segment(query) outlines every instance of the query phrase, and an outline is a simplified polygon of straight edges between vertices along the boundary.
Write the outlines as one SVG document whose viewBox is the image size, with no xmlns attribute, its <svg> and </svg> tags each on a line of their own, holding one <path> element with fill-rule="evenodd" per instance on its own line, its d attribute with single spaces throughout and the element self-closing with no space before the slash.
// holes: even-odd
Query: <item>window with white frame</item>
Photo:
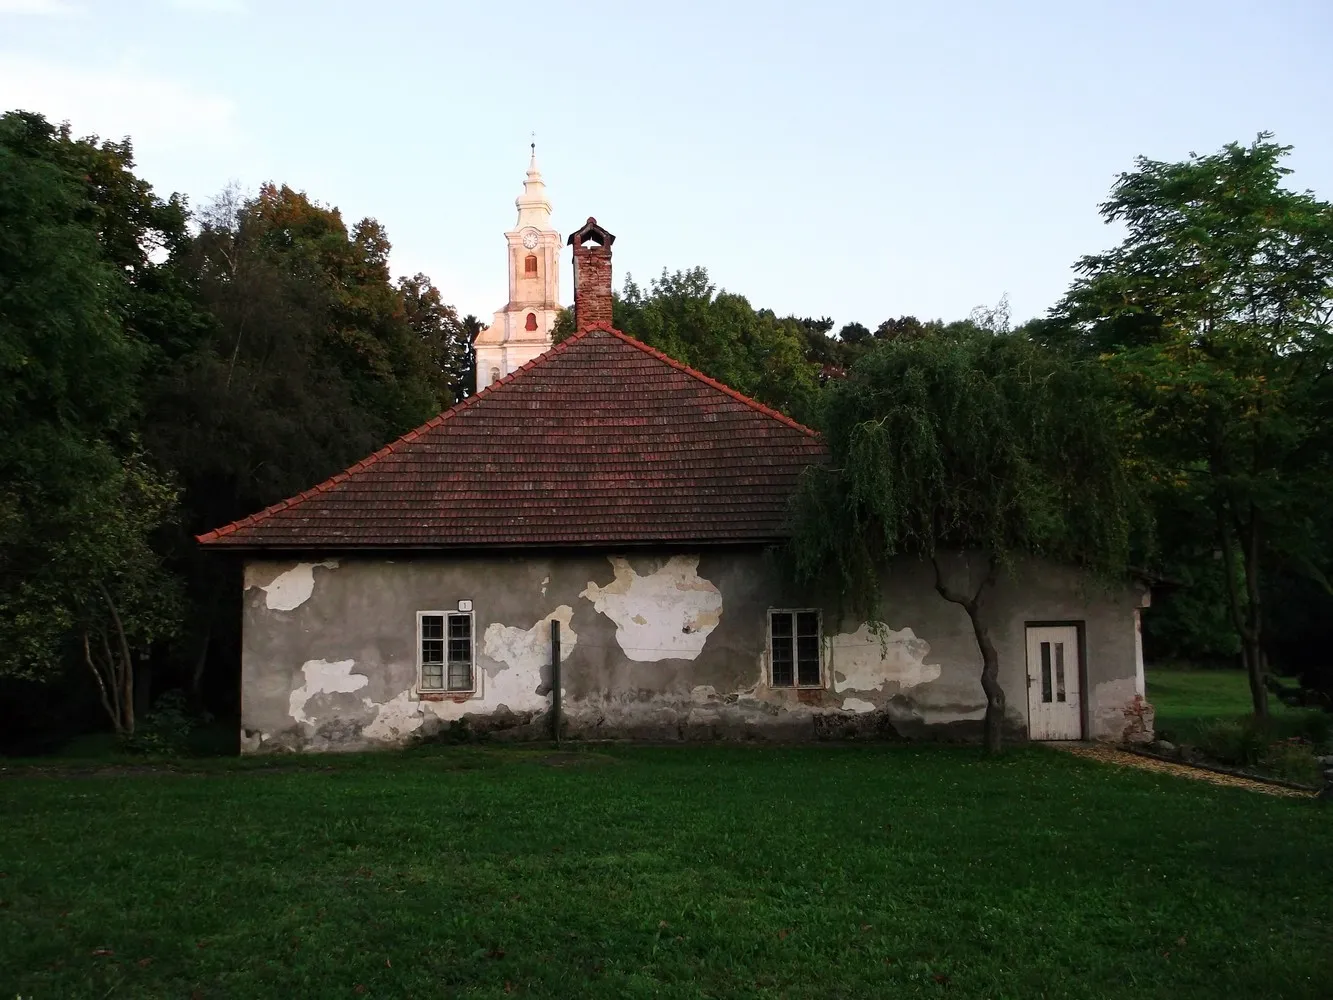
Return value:
<svg viewBox="0 0 1333 1000">
<path fill-rule="evenodd" d="M 775 687 L 822 687 L 820 614 L 818 610 L 784 610 L 769 611 L 770 684 Z"/>
<path fill-rule="evenodd" d="M 418 655 L 420 682 L 420 690 L 438 692 L 470 692 L 474 690 L 473 619 L 472 612 L 418 612 Z"/>
</svg>

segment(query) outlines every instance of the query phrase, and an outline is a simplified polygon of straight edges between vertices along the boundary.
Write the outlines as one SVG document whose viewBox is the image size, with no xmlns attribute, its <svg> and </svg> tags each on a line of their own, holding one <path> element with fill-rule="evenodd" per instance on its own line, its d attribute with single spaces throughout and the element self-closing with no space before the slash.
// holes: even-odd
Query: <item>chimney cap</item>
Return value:
<svg viewBox="0 0 1333 1000">
<path fill-rule="evenodd" d="M 593 242 L 600 246 L 608 249 L 615 239 L 614 235 L 598 224 L 595 218 L 590 216 L 584 226 L 570 235 L 567 243 L 577 249 L 589 242 Z"/>
</svg>

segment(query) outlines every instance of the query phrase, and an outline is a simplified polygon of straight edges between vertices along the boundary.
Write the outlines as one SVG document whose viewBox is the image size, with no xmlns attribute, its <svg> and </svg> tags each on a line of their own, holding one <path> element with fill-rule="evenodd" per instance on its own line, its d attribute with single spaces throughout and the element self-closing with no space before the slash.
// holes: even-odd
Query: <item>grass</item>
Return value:
<svg viewBox="0 0 1333 1000">
<path fill-rule="evenodd" d="M 1269 699 L 1270 721 L 1265 727 L 1252 722 L 1252 706 L 1247 679 L 1243 671 L 1150 668 L 1147 673 L 1147 696 L 1156 708 L 1156 731 L 1159 737 L 1174 743 L 1196 745 L 1226 763 L 1243 764 L 1261 772 L 1309 784 L 1319 784 L 1321 771 L 1315 755 L 1329 752 L 1333 718 L 1319 709 L 1287 707 L 1274 696 Z"/>
<path fill-rule="evenodd" d="M 9 761 L 0 778 L 0 996 L 46 997 L 872 997 L 1105 998 L 1327 997 L 1333 978 L 1333 812 L 1309 800 L 1286 800 L 1138 771 L 1113 769 L 1041 747 L 1020 748 L 992 761 L 973 748 L 863 746 L 586 749 L 552 758 L 547 750 L 441 748 L 394 755 L 194 761 L 175 773 L 51 764 L 38 773 Z"/>
<path fill-rule="evenodd" d="M 1171 739 L 1187 741 L 1197 736 L 1203 726 L 1214 720 L 1239 718 L 1251 715 L 1252 705 L 1247 677 L 1243 671 L 1234 670 L 1149 667 L 1146 673 L 1147 697 L 1156 709 L 1156 727 Z M 1269 702 L 1270 714 L 1279 727 L 1297 722 L 1307 710 L 1292 709 L 1270 696 Z"/>
</svg>

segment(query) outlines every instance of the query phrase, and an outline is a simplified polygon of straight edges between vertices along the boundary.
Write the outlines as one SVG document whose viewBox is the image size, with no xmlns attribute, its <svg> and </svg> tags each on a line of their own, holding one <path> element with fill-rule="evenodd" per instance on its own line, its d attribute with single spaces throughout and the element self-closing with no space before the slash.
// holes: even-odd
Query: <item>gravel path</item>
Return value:
<svg viewBox="0 0 1333 1000">
<path fill-rule="evenodd" d="M 1218 785 L 1243 788 L 1265 794 L 1288 797 L 1313 798 L 1315 793 L 1265 783 L 1247 778 L 1218 773 L 1177 763 L 1161 761 L 1116 749 L 1105 745 L 1062 742 L 1051 742 L 1046 745 L 1083 757 L 1114 765 L 1129 767 L 1214 783 Z"/>
</svg>

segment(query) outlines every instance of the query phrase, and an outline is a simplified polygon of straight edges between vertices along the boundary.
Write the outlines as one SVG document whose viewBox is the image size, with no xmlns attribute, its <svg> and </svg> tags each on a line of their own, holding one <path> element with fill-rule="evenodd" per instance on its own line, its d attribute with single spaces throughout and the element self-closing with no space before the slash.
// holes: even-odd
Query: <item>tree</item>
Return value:
<svg viewBox="0 0 1333 1000">
<path fill-rule="evenodd" d="M 876 340 L 916 339 L 928 335 L 928 327 L 913 316 L 905 316 L 895 319 L 890 319 L 883 322 L 876 328 L 873 335 Z"/>
<path fill-rule="evenodd" d="M 81 575 L 74 581 L 82 598 L 78 621 L 83 657 L 96 682 L 100 699 L 118 737 L 134 735 L 136 723 L 136 660 L 142 660 L 153 642 L 174 636 L 180 624 L 182 591 L 180 578 L 168 572 L 151 544 L 151 535 L 176 515 L 177 492 L 144 462 L 141 455 L 127 458 L 93 516 L 98 522 L 98 547 L 86 550 L 80 563 Z"/>
<path fill-rule="evenodd" d="M 880 599 L 880 578 L 890 558 L 903 552 L 932 561 L 939 596 L 962 607 L 971 622 L 982 662 L 981 685 L 986 697 L 985 744 L 992 753 L 1000 750 L 1006 700 L 998 679 L 999 657 L 990 635 L 987 597 L 998 577 L 1021 555 L 1068 562 L 1114 580 L 1126 571 L 1132 534 L 1139 521 L 1139 492 L 1131 473 L 1110 380 L 1096 364 L 1069 360 L 1017 337 L 962 331 L 952 335 L 884 341 L 827 391 L 822 418 L 831 462 L 807 471 L 794 503 L 790 555 L 799 580 L 831 586 L 847 609 L 880 628 L 884 625 Z M 951 556 L 962 553 L 967 577 L 958 581 Z"/>
<path fill-rule="evenodd" d="M 474 366 L 472 339 L 477 331 L 468 329 L 467 319 L 475 322 L 475 316 L 460 320 L 454 307 L 445 303 L 438 288 L 434 287 L 426 275 L 419 273 L 410 278 L 399 278 L 397 287 L 403 299 L 407 322 L 421 340 L 426 356 L 426 372 L 437 399 L 446 407 L 462 400 L 472 391 Z"/>
<path fill-rule="evenodd" d="M 1041 333 L 1046 342 L 1086 355 L 1099 354 L 1137 404 L 1138 432 L 1150 446 L 1158 485 L 1194 522 L 1211 526 L 1212 546 L 1221 557 L 1229 614 L 1240 645 L 1257 717 L 1267 716 L 1263 579 L 1266 567 L 1298 571 L 1328 587 L 1325 568 L 1310 557 L 1309 537 L 1328 509 L 1333 448 L 1333 381 L 1328 378 L 1333 355 L 1333 207 L 1283 187 L 1285 148 L 1264 132 L 1248 147 L 1230 143 L 1218 153 L 1171 163 L 1139 158 L 1134 171 L 1122 174 L 1100 211 L 1107 221 L 1126 224 L 1129 233 L 1118 247 L 1078 261 L 1078 278 Z"/>
<path fill-rule="evenodd" d="M 0 676 L 42 679 L 56 675 L 69 641 L 101 619 L 101 609 L 116 604 L 118 646 L 132 692 L 132 656 L 173 627 L 171 585 L 162 581 L 150 538 L 173 513 L 174 495 L 167 482 L 136 455 L 137 386 L 146 346 L 128 330 L 122 318 L 132 315 L 147 256 L 136 235 L 149 225 L 101 208 L 106 191 L 127 191 L 116 183 L 115 164 L 129 159 L 128 143 L 101 148 L 92 139 L 74 143 L 38 115 L 19 112 L 0 117 L 0 417 L 0 441 Z M 155 580 L 160 586 L 127 587 L 130 579 Z"/>
<path fill-rule="evenodd" d="M 851 322 L 844 325 L 838 332 L 838 338 L 844 345 L 860 345 L 870 340 L 872 335 L 870 330 L 859 322 Z"/>
<path fill-rule="evenodd" d="M 645 290 L 627 275 L 623 292 L 612 304 L 615 326 L 627 334 L 761 402 L 801 419 L 809 417 L 818 392 L 820 365 L 808 358 L 807 330 L 800 319 L 779 317 L 770 310 L 755 310 L 745 297 L 717 289 L 702 266 L 683 271 L 664 272 Z"/>
</svg>

